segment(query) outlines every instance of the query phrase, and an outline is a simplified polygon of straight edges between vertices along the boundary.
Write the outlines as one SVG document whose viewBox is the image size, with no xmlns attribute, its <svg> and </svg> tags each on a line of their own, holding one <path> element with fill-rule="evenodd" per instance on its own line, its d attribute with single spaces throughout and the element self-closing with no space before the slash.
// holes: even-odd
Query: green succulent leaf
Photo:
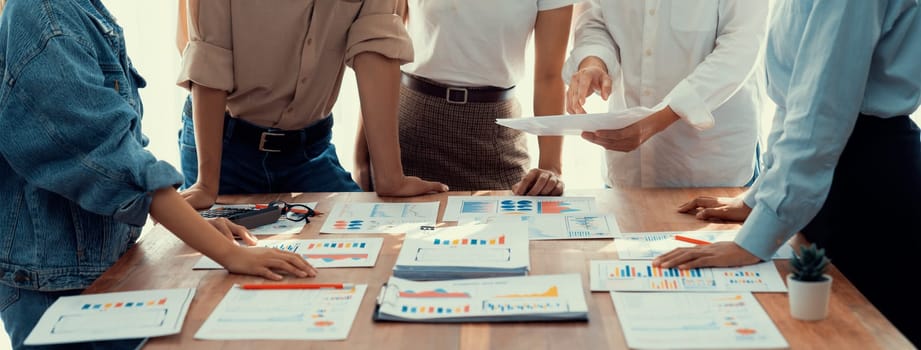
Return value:
<svg viewBox="0 0 921 350">
<path fill-rule="evenodd" d="M 801 246 L 799 253 L 794 255 L 790 262 L 792 271 L 792 278 L 801 281 L 820 281 L 825 280 L 824 274 L 826 273 L 828 265 L 830 261 L 825 255 L 825 248 L 819 248 L 813 243 L 808 246 Z"/>
</svg>

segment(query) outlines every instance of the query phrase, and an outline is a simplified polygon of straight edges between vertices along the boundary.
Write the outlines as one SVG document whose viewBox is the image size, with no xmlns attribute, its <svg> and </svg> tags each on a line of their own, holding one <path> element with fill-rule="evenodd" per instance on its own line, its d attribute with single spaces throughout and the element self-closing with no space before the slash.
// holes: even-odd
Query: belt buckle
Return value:
<svg viewBox="0 0 921 350">
<path fill-rule="evenodd" d="M 466 104 L 468 101 L 468 89 L 464 88 L 460 88 L 448 87 L 446 91 L 446 95 L 445 97 L 448 103 L 459 104 Z M 454 100 L 451 98 L 452 94 L 452 91 L 456 91 L 463 92 L 463 100 Z"/>
<path fill-rule="evenodd" d="M 281 152 L 281 150 L 271 149 L 269 149 L 265 148 L 265 143 L 268 135 L 269 136 L 284 136 L 284 134 L 279 133 L 275 133 L 267 131 L 265 131 L 261 133 L 259 144 L 259 148 L 258 146 L 259 151 L 268 152 Z"/>
</svg>

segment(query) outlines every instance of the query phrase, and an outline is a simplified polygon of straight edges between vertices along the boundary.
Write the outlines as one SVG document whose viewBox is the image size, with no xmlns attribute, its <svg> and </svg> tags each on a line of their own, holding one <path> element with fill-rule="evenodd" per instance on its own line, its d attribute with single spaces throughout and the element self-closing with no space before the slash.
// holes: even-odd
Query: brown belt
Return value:
<svg viewBox="0 0 921 350">
<path fill-rule="evenodd" d="M 446 86 L 405 73 L 403 73 L 401 81 L 403 85 L 410 89 L 420 93 L 439 98 L 443 98 L 449 103 L 461 104 L 470 103 L 480 103 L 499 102 L 508 100 L 514 97 L 514 86 L 509 88 L 485 87 L 456 87 Z"/>
</svg>

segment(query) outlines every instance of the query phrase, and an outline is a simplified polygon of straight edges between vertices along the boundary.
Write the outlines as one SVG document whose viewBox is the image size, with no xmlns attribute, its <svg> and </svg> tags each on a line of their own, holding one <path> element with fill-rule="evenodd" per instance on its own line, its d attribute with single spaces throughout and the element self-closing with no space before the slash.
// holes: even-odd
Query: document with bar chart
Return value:
<svg viewBox="0 0 921 350">
<path fill-rule="evenodd" d="M 788 344 L 768 315 L 751 293 L 648 293 L 610 292 L 628 347 L 634 349 L 773 349 L 789 348 Z"/>
<path fill-rule="evenodd" d="M 320 232 L 333 234 L 338 233 L 405 233 L 410 230 L 417 229 L 421 226 L 435 226 L 440 202 L 421 202 L 419 203 L 336 203 L 326 218 Z"/>
<path fill-rule="evenodd" d="M 271 224 L 260 226 L 248 230 L 254 235 L 260 236 L 275 235 L 292 235 L 299 234 L 307 223 L 306 220 L 297 222 L 286 219 L 282 214 L 277 221 Z M 267 204 L 216 204 L 210 209 L 221 209 L 244 208 L 249 209 L 260 208 L 265 208 Z M 308 206 L 310 208 L 316 208 L 317 202 L 311 202 L 307 203 L 288 203 L 293 205 L 295 204 Z M 298 208 L 294 210 L 302 210 Z"/>
<path fill-rule="evenodd" d="M 594 197 L 541 197 L 519 196 L 449 196 L 442 221 L 459 221 L 462 217 L 477 218 L 499 215 L 525 215 L 595 213 L 596 208 Z"/>
<path fill-rule="evenodd" d="M 558 240 L 581 239 L 612 239 L 621 237 L 620 229 L 614 216 L 609 214 L 544 214 L 542 215 L 526 215 L 518 216 L 504 215 L 475 218 L 462 217 L 458 222 L 462 224 L 467 223 L 484 223 L 522 221 L 528 223 L 528 234 L 530 240 Z"/>
<path fill-rule="evenodd" d="M 527 274 L 530 265 L 529 242 L 527 235 L 527 224 L 520 222 L 509 223 L 471 224 L 440 228 L 433 230 L 420 230 L 407 234 L 393 270 L 394 277 L 416 280 L 437 280 L 509 276 L 521 276 Z"/>
<path fill-rule="evenodd" d="M 741 291 L 752 292 L 786 292 L 786 286 L 773 261 L 752 265 L 730 268 L 697 268 L 685 270 L 674 268 L 665 268 L 653 267 L 650 261 L 634 260 L 630 261 L 618 260 L 592 260 L 590 264 L 590 283 L 592 291 L 645 291 L 668 292 L 672 291 L 695 292 Z"/>
<path fill-rule="evenodd" d="M 195 293 L 194 288 L 151 290 L 81 295 L 60 297 L 47 309 L 24 342 L 27 345 L 42 345 L 109 340 L 143 338 L 176 334 L 180 332 L 190 304 Z"/>
<path fill-rule="evenodd" d="M 256 246 L 274 248 L 299 254 L 313 266 L 317 268 L 362 267 L 374 267 L 383 242 L 383 238 L 356 238 L 352 239 L 322 239 L 300 240 L 260 240 Z M 202 256 L 192 269 L 223 269 L 222 266 L 206 256 Z"/>
<path fill-rule="evenodd" d="M 231 287 L 224 297 L 195 335 L 195 339 L 218 340 L 259 339 L 264 340 L 343 340 L 347 338 L 368 285 L 362 284 L 345 289 L 295 289 L 245 290 L 237 286 Z"/>
<path fill-rule="evenodd" d="M 651 260 L 660 255 L 680 247 L 692 247 L 696 244 L 676 239 L 676 236 L 687 237 L 706 242 L 733 241 L 739 230 L 715 230 L 713 231 L 684 231 L 624 233 L 614 244 L 617 250 L 619 259 L 624 260 Z M 790 245 L 784 243 L 774 255 L 772 259 L 791 259 L 794 251 Z"/>
<path fill-rule="evenodd" d="M 374 319 L 380 321 L 430 322 L 511 322 L 534 321 L 588 321 L 588 312 L 580 275 L 576 274 L 530 276 L 420 282 L 391 277 L 378 296 L 378 308 L 375 312 Z"/>
</svg>

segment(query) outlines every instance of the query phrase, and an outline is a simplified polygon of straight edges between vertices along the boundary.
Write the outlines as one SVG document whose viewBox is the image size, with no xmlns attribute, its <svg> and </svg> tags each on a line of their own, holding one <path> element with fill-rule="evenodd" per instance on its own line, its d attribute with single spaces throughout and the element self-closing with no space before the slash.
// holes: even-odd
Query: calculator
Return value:
<svg viewBox="0 0 921 350">
<path fill-rule="evenodd" d="M 200 215 L 205 218 L 214 218 L 223 217 L 228 219 L 232 222 L 250 229 L 269 224 L 275 223 L 281 215 L 282 208 L 275 206 L 270 206 L 266 208 L 235 208 L 219 207 L 202 211 L 201 210 Z"/>
</svg>

